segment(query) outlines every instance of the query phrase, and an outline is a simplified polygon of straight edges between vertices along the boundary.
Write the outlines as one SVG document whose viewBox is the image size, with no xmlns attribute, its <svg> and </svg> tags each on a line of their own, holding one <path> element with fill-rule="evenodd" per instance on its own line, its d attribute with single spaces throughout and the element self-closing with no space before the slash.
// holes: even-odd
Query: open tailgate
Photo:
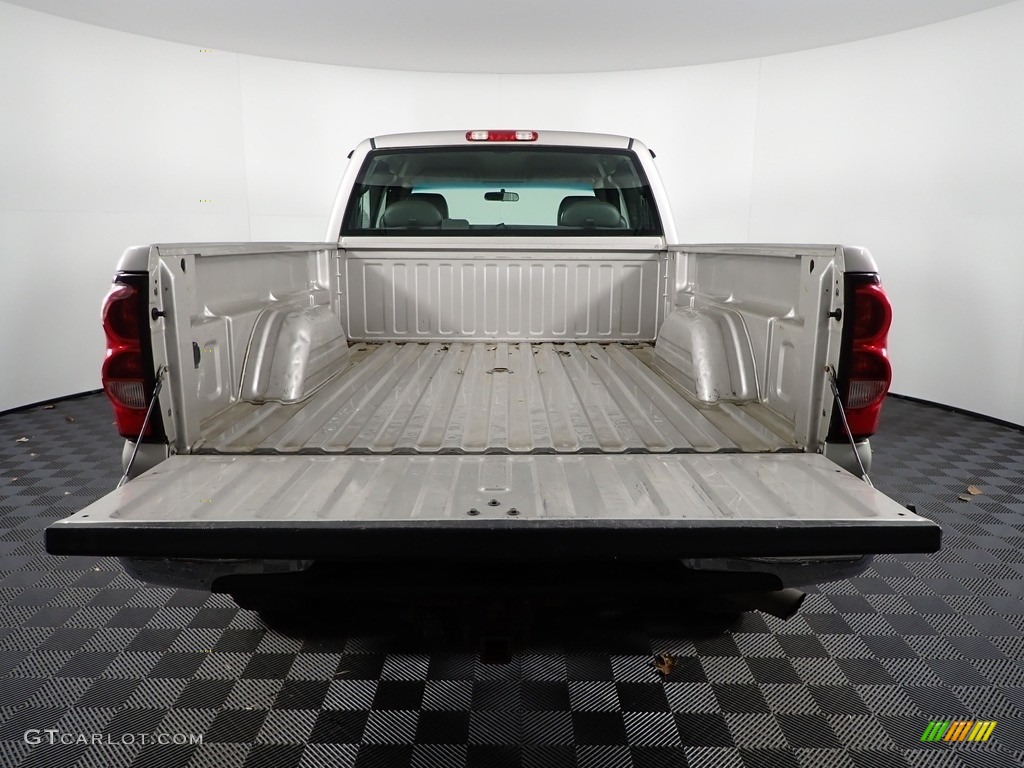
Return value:
<svg viewBox="0 0 1024 768">
<path fill-rule="evenodd" d="M 51 554 L 191 558 L 401 559 L 411 557 L 616 557 L 654 559 L 673 557 L 841 555 L 937 551 L 941 530 L 819 455 L 798 453 L 772 454 L 492 455 L 174 456 L 77 513 L 48 527 L 45 546 Z"/>
</svg>

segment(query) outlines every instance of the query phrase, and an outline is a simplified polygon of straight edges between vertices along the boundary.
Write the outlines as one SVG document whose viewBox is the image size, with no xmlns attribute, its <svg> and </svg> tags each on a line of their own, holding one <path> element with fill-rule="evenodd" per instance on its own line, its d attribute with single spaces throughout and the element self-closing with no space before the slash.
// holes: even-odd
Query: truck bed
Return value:
<svg viewBox="0 0 1024 768">
<path fill-rule="evenodd" d="M 239 402 L 202 424 L 203 437 L 192 451 L 209 454 L 422 454 L 681 453 L 772 452 L 797 449 L 785 423 L 762 405 L 696 404 L 653 366 L 653 345 L 633 343 L 388 343 L 352 345 L 348 365 L 305 401 L 292 404 Z"/>
<path fill-rule="evenodd" d="M 820 455 L 831 407 L 826 391 L 826 365 L 837 365 L 841 327 L 835 321 L 844 251 L 834 246 L 715 246 L 701 251 L 602 250 L 576 241 L 571 252 L 500 242 L 487 247 L 438 242 L 393 252 L 385 245 L 338 248 L 330 244 L 154 246 L 149 271 L 159 313 L 152 325 L 155 364 L 170 371 L 160 410 L 173 455 L 91 505 L 47 529 L 48 552 L 133 558 L 351 561 L 371 559 L 379 565 L 424 558 L 433 565 L 470 558 L 670 560 L 691 557 L 851 557 L 884 552 L 936 551 L 941 530 Z"/>
</svg>

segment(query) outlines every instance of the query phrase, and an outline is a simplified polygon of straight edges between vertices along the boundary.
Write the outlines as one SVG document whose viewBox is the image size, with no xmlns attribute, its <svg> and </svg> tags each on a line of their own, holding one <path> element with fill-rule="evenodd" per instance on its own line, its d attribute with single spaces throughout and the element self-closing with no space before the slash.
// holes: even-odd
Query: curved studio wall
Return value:
<svg viewBox="0 0 1024 768">
<path fill-rule="evenodd" d="M 1024 71 L 1024 0 L 896 35 L 798 53 L 697 67 L 582 75 L 477 75 L 406 73 L 279 61 L 190 47 L 98 28 L 0 3 L 0 96 L 6 112 L 0 130 L 0 274 L 5 298 L 0 304 L 0 410 L 96 388 L 103 345 L 97 310 L 120 251 L 128 244 L 165 241 L 322 238 L 335 187 L 350 147 L 367 135 L 408 130 L 502 126 L 604 131 L 639 136 L 655 149 L 673 199 L 679 229 L 686 241 L 820 241 L 864 244 L 874 251 L 896 309 L 890 349 L 896 368 L 894 391 L 1024 424 L 1024 241 L 1024 92 L 1018 86 Z"/>
</svg>

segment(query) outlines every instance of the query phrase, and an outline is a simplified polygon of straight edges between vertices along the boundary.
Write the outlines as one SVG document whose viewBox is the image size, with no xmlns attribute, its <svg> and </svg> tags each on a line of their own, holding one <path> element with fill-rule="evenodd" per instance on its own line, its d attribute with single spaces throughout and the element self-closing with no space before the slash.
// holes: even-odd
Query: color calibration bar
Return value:
<svg viewBox="0 0 1024 768">
<path fill-rule="evenodd" d="M 921 738 L 921 742 L 936 742 L 940 741 L 951 742 L 983 742 L 988 740 L 996 725 L 996 721 L 933 721 L 928 724 Z"/>
</svg>

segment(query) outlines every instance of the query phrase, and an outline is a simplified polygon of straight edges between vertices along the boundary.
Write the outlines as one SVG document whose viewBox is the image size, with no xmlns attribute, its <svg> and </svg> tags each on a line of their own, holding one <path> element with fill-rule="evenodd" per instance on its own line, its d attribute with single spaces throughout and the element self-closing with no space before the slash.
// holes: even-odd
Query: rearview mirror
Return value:
<svg viewBox="0 0 1024 768">
<path fill-rule="evenodd" d="M 513 202 L 518 202 L 519 198 L 518 193 L 512 192 L 506 192 L 503 188 L 502 190 L 493 192 L 485 192 L 484 199 L 488 201 Z"/>
</svg>

